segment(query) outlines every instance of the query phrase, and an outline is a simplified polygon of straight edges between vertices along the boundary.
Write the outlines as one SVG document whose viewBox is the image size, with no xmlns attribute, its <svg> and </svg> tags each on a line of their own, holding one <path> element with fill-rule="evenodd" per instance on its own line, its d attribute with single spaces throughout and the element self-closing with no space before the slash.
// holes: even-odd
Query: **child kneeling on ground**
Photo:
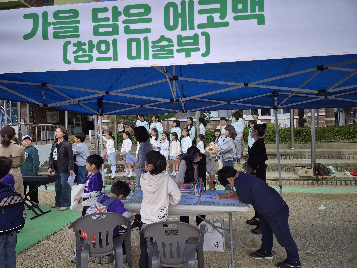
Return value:
<svg viewBox="0 0 357 268">
<path fill-rule="evenodd" d="M 130 188 L 126 182 L 122 181 L 116 181 L 111 188 L 111 193 L 107 195 L 102 192 L 98 197 L 97 202 L 104 204 L 108 200 L 110 200 L 107 208 L 107 212 L 111 212 L 119 214 L 129 219 L 132 219 L 133 213 L 125 208 L 123 202 L 120 200 L 125 200 L 130 193 Z M 118 237 L 123 233 L 118 224 L 113 231 L 113 240 Z M 106 264 L 112 263 L 114 260 L 114 255 L 110 254 L 105 257 L 104 262 Z M 76 250 L 74 250 L 74 255 L 71 260 L 71 262 L 76 263 Z M 125 252 L 125 250 L 122 251 Z"/>
<path fill-rule="evenodd" d="M 283 199 L 276 190 L 272 188 L 265 182 L 253 175 L 245 173 L 239 172 L 230 166 L 226 166 L 217 172 L 219 182 L 224 186 L 228 185 L 235 188 L 240 201 L 246 204 L 251 204 L 255 210 L 260 214 L 260 228 L 262 235 L 262 241 L 261 248 L 255 252 L 251 253 L 251 257 L 255 259 L 260 259 L 264 258 L 269 259 L 273 259 L 272 249 L 273 245 L 273 235 L 274 233 L 280 245 L 285 248 L 288 257 L 282 262 L 277 263 L 277 267 L 282 268 L 290 268 L 294 267 L 298 268 L 302 267 L 299 259 L 298 248 L 290 232 L 288 221 L 289 215 L 289 208 Z M 230 192 L 233 196 L 236 193 Z"/>
<path fill-rule="evenodd" d="M 169 175 L 164 173 L 166 166 L 166 158 L 157 151 L 149 151 L 145 157 L 145 168 L 147 172 L 141 176 L 140 184 L 143 192 L 143 198 L 140 211 L 141 217 L 141 229 L 150 224 L 157 222 L 166 221 L 168 214 L 168 208 L 169 204 L 174 205 L 179 204 L 181 197 L 181 193 L 175 181 Z M 142 233 L 140 235 L 140 245 L 141 253 L 139 261 L 139 267 L 141 268 L 148 267 L 148 263 L 147 242 Z"/>
</svg>

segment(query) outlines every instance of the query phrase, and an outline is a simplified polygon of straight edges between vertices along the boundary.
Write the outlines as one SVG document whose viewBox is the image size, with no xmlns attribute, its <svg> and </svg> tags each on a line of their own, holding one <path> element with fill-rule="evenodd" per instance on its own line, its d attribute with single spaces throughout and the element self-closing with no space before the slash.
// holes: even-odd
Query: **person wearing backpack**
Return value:
<svg viewBox="0 0 357 268">
<path fill-rule="evenodd" d="M 127 183 L 123 181 L 117 181 L 111 187 L 110 194 L 106 195 L 105 193 L 101 193 L 98 197 L 96 205 L 88 208 L 87 214 L 91 214 L 101 212 L 111 212 L 119 214 L 129 219 L 132 219 L 133 213 L 125 208 L 123 202 L 120 200 L 125 200 L 128 195 L 129 195 L 131 190 Z M 118 225 L 113 231 L 113 240 L 118 237 L 123 233 L 121 228 Z M 106 264 L 112 263 L 114 260 L 114 255 L 110 254 L 105 257 L 104 262 Z M 74 255 L 71 260 L 72 264 L 76 262 L 76 250 L 72 250 L 74 251 Z"/>
<path fill-rule="evenodd" d="M 0 156 L 0 211 L 2 211 L 0 219 L 0 261 L 1 267 L 6 268 L 12 268 L 16 267 L 16 253 L 15 249 L 17 241 L 17 230 L 19 230 L 24 226 L 26 218 L 26 214 L 23 200 L 20 194 L 14 191 L 10 185 L 2 182 L 2 178 L 4 178 L 9 172 L 12 166 L 12 161 L 9 157 Z"/>
</svg>

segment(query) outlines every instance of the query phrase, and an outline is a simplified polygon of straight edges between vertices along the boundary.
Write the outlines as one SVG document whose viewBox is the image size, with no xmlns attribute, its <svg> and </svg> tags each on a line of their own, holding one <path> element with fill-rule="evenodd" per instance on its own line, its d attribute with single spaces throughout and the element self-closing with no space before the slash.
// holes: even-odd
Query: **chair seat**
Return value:
<svg viewBox="0 0 357 268">
<path fill-rule="evenodd" d="M 185 245 L 184 253 L 185 257 L 185 263 L 187 267 L 188 263 L 195 263 L 195 254 L 199 244 L 199 242 L 186 242 Z M 151 244 L 153 252 L 152 262 L 155 263 L 159 264 L 164 267 L 182 267 L 183 264 L 177 265 L 167 264 L 160 262 L 159 257 L 160 259 L 160 254 L 159 254 L 157 242 L 151 242 Z M 178 245 L 178 250 L 180 250 L 179 247 Z"/>
</svg>

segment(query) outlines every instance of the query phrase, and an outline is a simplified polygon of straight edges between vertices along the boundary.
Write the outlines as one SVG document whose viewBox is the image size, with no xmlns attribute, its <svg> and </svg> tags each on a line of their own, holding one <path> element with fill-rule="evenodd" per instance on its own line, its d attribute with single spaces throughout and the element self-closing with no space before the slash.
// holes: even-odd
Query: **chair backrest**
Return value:
<svg viewBox="0 0 357 268">
<path fill-rule="evenodd" d="M 194 237 L 199 239 L 198 243 L 198 247 L 202 247 L 203 251 L 203 245 L 204 233 L 198 229 L 188 224 L 181 222 L 168 222 L 160 222 L 148 225 L 144 229 L 140 230 L 147 239 L 152 238 L 156 241 L 160 256 L 160 263 L 168 265 L 177 265 L 185 263 L 185 258 L 184 254 L 185 244 L 188 238 Z M 151 251 L 151 248 L 147 250 Z"/>
<path fill-rule="evenodd" d="M 84 231 L 88 237 L 89 251 L 90 256 L 99 256 L 105 253 L 109 252 L 113 250 L 113 230 L 117 225 L 121 225 L 130 226 L 130 221 L 125 217 L 119 214 L 110 212 L 103 213 L 97 213 L 83 216 L 70 224 L 68 228 L 72 228 L 75 233 L 77 242 L 78 244 L 82 238 L 80 236 L 80 232 Z M 102 216 L 95 219 L 93 216 Z M 131 231 L 128 227 L 129 233 Z"/>
</svg>

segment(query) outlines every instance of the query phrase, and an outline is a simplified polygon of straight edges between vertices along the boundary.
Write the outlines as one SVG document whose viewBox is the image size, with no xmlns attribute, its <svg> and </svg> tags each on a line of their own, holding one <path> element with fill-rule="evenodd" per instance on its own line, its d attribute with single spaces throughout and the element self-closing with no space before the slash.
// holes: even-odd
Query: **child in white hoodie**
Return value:
<svg viewBox="0 0 357 268">
<path fill-rule="evenodd" d="M 181 197 L 181 193 L 175 181 L 168 174 L 162 173 L 166 168 L 166 158 L 157 151 L 149 151 L 145 157 L 145 168 L 147 172 L 142 175 L 140 181 L 141 188 L 143 193 L 143 197 L 140 210 L 142 226 L 141 229 L 150 224 L 157 222 L 166 221 L 168 214 L 168 210 L 169 204 L 174 205 L 179 204 Z M 140 233 L 140 245 L 141 253 L 139 261 L 139 268 L 147 267 L 148 263 L 147 242 L 143 235 Z"/>
</svg>

